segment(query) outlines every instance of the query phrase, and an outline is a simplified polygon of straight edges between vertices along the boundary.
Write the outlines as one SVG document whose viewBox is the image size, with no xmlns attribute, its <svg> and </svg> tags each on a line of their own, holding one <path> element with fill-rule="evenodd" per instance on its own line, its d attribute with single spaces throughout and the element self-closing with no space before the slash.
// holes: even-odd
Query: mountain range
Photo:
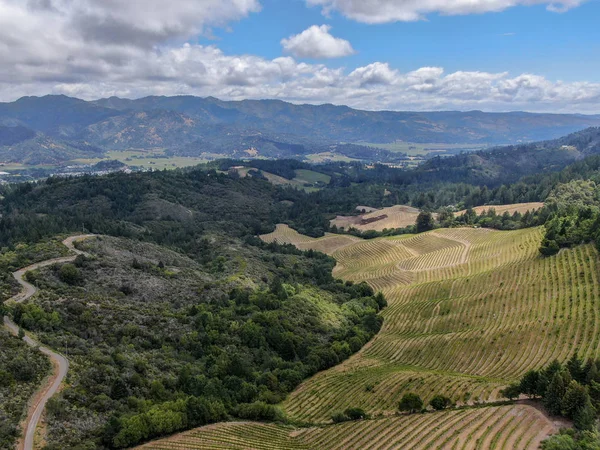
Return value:
<svg viewBox="0 0 600 450">
<path fill-rule="evenodd" d="M 114 97 L 92 101 L 62 96 L 25 97 L 11 103 L 0 103 L 0 161 L 34 164 L 53 164 L 84 157 L 97 157 L 109 150 L 162 150 L 168 155 L 197 156 L 204 154 L 232 157 L 304 158 L 310 154 L 326 152 L 367 161 L 395 162 L 406 158 L 405 154 L 372 147 L 401 141 L 415 143 L 444 144 L 479 144 L 483 146 L 519 143 L 552 139 L 589 127 L 600 125 L 600 116 L 526 113 L 522 112 L 488 113 L 479 111 L 417 112 L 365 111 L 334 105 L 297 105 L 276 100 L 222 101 L 212 97 L 204 98 L 190 96 L 160 97 L 155 96 L 132 100 Z"/>
</svg>

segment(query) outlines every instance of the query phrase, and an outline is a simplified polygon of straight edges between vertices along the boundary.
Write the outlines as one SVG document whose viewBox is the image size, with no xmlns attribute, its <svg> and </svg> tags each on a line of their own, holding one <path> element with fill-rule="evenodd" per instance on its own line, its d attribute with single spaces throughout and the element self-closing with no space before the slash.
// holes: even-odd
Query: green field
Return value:
<svg viewBox="0 0 600 450">
<path fill-rule="evenodd" d="M 425 156 L 433 153 L 436 154 L 443 154 L 447 155 L 460 153 L 461 152 L 476 151 L 487 147 L 487 145 L 481 144 L 449 144 L 427 143 L 412 143 L 399 141 L 397 142 L 385 144 L 377 143 L 357 143 L 357 145 L 365 145 L 365 146 L 381 148 L 393 152 L 404 153 L 410 156 Z"/>
<path fill-rule="evenodd" d="M 105 158 L 82 159 L 74 160 L 75 163 L 84 164 L 93 164 L 107 160 L 118 160 L 130 166 L 145 168 L 161 169 L 171 169 L 192 166 L 208 162 L 218 155 L 206 155 L 203 157 L 190 157 L 174 156 L 164 157 L 164 150 L 147 151 L 135 150 L 128 150 L 126 151 L 108 151 Z"/>
</svg>

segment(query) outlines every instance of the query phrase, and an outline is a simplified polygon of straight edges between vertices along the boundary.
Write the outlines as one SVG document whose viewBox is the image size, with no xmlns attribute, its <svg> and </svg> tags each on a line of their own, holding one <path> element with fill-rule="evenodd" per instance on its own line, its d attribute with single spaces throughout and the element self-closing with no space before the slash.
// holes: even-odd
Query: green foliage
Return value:
<svg viewBox="0 0 600 450">
<path fill-rule="evenodd" d="M 59 270 L 59 278 L 64 282 L 71 285 L 77 285 L 81 280 L 81 274 L 78 268 L 72 264 L 68 263 L 61 266 Z"/>
<path fill-rule="evenodd" d="M 14 337 L 4 330 L 0 329 L 0 399 L 4 399 L 0 403 L 0 448 L 13 449 L 16 439 L 20 433 L 20 423 L 23 417 L 28 401 L 37 389 L 40 382 L 50 371 L 51 365 L 47 357 L 36 350 L 28 346 L 21 340 Z"/>
<path fill-rule="evenodd" d="M 284 419 L 283 412 L 276 406 L 267 404 L 267 403 L 261 401 L 248 404 L 241 404 L 234 410 L 233 414 L 242 419 L 260 421 L 283 421 Z"/>
<path fill-rule="evenodd" d="M 399 410 L 405 412 L 414 413 L 421 410 L 423 407 L 423 401 L 420 396 L 414 393 L 408 393 L 404 394 L 400 401 L 399 406 Z"/>
<path fill-rule="evenodd" d="M 443 395 L 439 394 L 437 394 L 430 400 L 429 405 L 436 410 L 443 410 L 451 406 L 452 406 L 453 403 L 451 399 Z"/>
<path fill-rule="evenodd" d="M 521 393 L 521 388 L 519 384 L 511 384 L 499 392 L 502 396 L 511 400 L 518 398 Z"/>
<path fill-rule="evenodd" d="M 429 212 L 421 212 L 418 216 L 416 222 L 416 231 L 419 233 L 429 231 L 434 229 L 435 225 L 435 221 L 432 214 Z"/>
<path fill-rule="evenodd" d="M 553 436 L 542 442 L 541 446 L 542 450 L 600 450 L 600 436 L 596 430 L 590 431 L 584 431 L 578 432 L 568 429 L 562 429 L 559 434 Z"/>
</svg>

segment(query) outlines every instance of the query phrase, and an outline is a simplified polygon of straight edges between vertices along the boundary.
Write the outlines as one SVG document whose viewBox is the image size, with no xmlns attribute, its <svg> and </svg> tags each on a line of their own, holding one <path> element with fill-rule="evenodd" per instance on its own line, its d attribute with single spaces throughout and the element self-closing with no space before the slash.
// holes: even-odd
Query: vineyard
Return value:
<svg viewBox="0 0 600 450">
<path fill-rule="evenodd" d="M 556 431 L 555 426 L 533 407 L 522 405 L 457 410 L 419 415 L 390 417 L 328 426 L 299 429 L 276 425 L 244 422 L 240 423 L 223 423 L 204 427 L 139 447 L 148 450 L 198 449 L 209 450 L 244 450 L 249 449 L 306 450 L 310 449 L 329 450 L 362 449 L 367 450 L 400 449 L 484 449 L 511 450 L 516 448 L 525 449 L 537 449 L 540 443 L 548 434 Z"/>
<path fill-rule="evenodd" d="M 499 399 L 499 390 L 531 369 L 539 369 L 555 359 L 565 361 L 576 351 L 584 358 L 600 356 L 600 315 L 598 307 L 600 267 L 598 254 L 592 245 L 582 245 L 547 258 L 540 257 L 538 250 L 543 230 L 539 228 L 505 231 L 470 228 L 441 229 L 417 235 L 396 236 L 368 240 L 330 234 L 318 239 L 303 236 L 281 224 L 273 233 L 263 236 L 264 241 L 295 244 L 300 248 L 324 251 L 335 257 L 338 263 L 334 270 L 336 277 L 357 282 L 364 281 L 385 293 L 389 306 L 383 311 L 384 325 L 379 334 L 358 353 L 339 365 L 316 375 L 299 386 L 282 405 L 289 419 L 314 424 L 311 428 L 294 430 L 278 425 L 227 423 L 200 429 L 148 445 L 149 449 L 197 448 L 370 449 L 414 448 L 423 449 L 489 449 L 538 448 L 539 442 L 557 429 L 540 411 L 524 404 L 457 409 L 443 412 L 402 416 L 395 415 L 401 397 L 408 392 L 418 393 L 426 403 L 437 394 L 448 396 L 459 405 L 473 406 Z M 351 407 L 364 408 L 375 419 L 331 425 L 331 414 Z"/>
<path fill-rule="evenodd" d="M 583 357 L 598 356 L 600 319 L 596 303 L 600 296 L 598 280 L 599 269 L 597 252 L 589 245 L 567 250 L 552 258 L 540 258 L 538 250 L 542 230 L 537 228 L 506 232 L 481 229 L 460 228 L 436 230 L 425 234 L 359 241 L 333 251 L 332 255 L 339 261 L 334 274 L 344 279 L 367 282 L 386 294 L 390 306 L 383 312 L 384 326 L 376 338 L 360 352 L 339 366 L 318 374 L 300 386 L 284 403 L 287 414 L 294 419 L 320 423 L 328 422 L 331 412 L 358 405 L 373 414 L 393 412 L 403 394 L 414 391 L 427 401 L 437 394 L 447 395 L 457 402 L 468 403 L 496 400 L 501 388 L 530 369 L 542 367 L 554 359 L 566 360 L 577 348 Z"/>
</svg>

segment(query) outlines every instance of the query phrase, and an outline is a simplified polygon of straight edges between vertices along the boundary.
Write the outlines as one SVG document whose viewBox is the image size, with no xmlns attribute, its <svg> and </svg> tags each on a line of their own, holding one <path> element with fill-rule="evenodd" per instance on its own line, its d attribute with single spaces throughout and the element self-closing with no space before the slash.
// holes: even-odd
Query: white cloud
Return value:
<svg viewBox="0 0 600 450">
<path fill-rule="evenodd" d="M 329 32 L 331 27 L 327 25 L 320 25 L 322 26 L 313 25 L 299 34 L 291 36 L 286 39 L 282 39 L 281 43 L 285 51 L 299 58 L 310 58 L 317 59 L 338 58 L 354 54 L 355 52 L 350 43 L 346 40 L 332 36 Z"/>
<path fill-rule="evenodd" d="M 326 65 L 300 62 L 291 56 L 269 59 L 251 55 L 228 55 L 216 47 L 186 43 L 185 35 L 242 17 L 260 6 L 253 0 L 203 0 L 201 10 L 195 7 L 199 0 L 171 2 L 167 8 L 159 0 L 147 0 L 142 3 L 149 6 L 139 20 L 128 19 L 134 4 L 142 4 L 140 0 L 125 3 L 118 0 L 37 0 L 26 3 L 20 0 L 0 0 L 0 100 L 10 101 L 25 95 L 65 94 L 90 99 L 114 95 L 132 98 L 148 95 L 169 95 L 188 94 L 238 100 L 248 98 L 274 98 L 300 103 L 324 103 L 347 104 L 356 108 L 405 110 L 478 109 L 494 111 L 518 110 L 558 112 L 600 112 L 600 83 L 552 81 L 535 74 L 511 75 L 507 73 L 463 72 L 445 73 L 441 67 L 425 67 L 409 72 L 402 72 L 383 61 L 352 69 L 332 68 Z M 113 14 L 121 14 L 120 33 L 130 38 L 116 41 L 95 32 L 86 34 L 76 25 L 81 20 L 73 8 L 108 18 Z M 149 41 L 134 37 L 138 31 Z M 162 23 L 161 14 L 168 20 Z"/>
<path fill-rule="evenodd" d="M 424 19 L 428 14 L 437 13 L 448 15 L 458 15 L 497 12 L 519 5 L 531 5 L 540 4 L 547 5 L 547 10 L 555 12 L 563 12 L 578 6 L 587 0 L 305 0 L 310 6 L 321 6 L 325 15 L 335 10 L 347 17 L 357 21 L 372 24 L 402 21 L 414 21 Z"/>
</svg>

